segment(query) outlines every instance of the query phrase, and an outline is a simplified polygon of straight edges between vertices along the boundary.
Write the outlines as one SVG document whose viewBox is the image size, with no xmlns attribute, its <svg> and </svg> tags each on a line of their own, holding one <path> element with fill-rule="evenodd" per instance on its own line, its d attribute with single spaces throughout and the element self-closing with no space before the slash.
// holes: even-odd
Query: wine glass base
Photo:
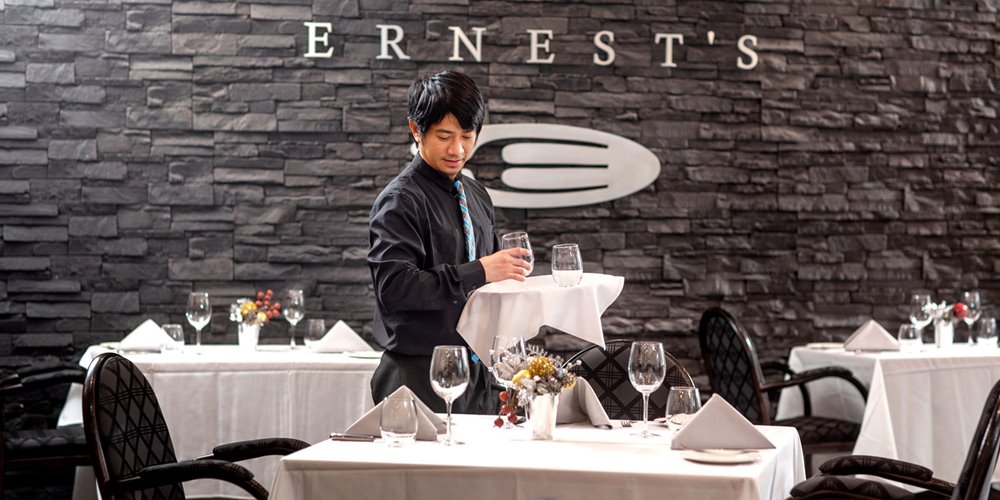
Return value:
<svg viewBox="0 0 1000 500">
<path fill-rule="evenodd" d="M 650 432 L 635 432 L 637 433 L 632 433 L 629 435 L 642 438 L 649 438 L 660 437 L 661 435 L 656 433 Z"/>
</svg>

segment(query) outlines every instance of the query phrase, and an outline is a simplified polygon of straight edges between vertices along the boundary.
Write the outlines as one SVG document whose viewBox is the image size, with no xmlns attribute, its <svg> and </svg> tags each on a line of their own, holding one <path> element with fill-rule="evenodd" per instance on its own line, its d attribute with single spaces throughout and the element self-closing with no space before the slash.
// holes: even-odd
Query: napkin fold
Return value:
<svg viewBox="0 0 1000 500">
<path fill-rule="evenodd" d="M 162 344 L 173 341 L 162 329 L 156 322 L 151 319 L 147 319 L 123 338 L 119 344 L 119 349 L 123 351 L 144 351 L 159 352 Z"/>
<path fill-rule="evenodd" d="M 402 386 L 389 396 L 408 395 L 413 398 L 416 403 L 418 426 L 416 440 L 435 441 L 438 433 L 445 431 L 446 423 L 439 417 L 406 386 Z M 345 433 L 380 436 L 380 416 L 384 401 L 379 403 L 372 409 L 349 426 Z"/>
<path fill-rule="evenodd" d="M 677 433 L 672 440 L 672 449 L 689 449 L 693 450 L 716 449 L 775 449 L 774 445 L 755 428 L 753 424 L 716 393 Z"/>
<path fill-rule="evenodd" d="M 580 422 L 588 422 L 595 427 L 605 429 L 612 429 L 612 424 L 596 393 L 587 381 L 578 377 L 575 384 L 571 389 L 563 389 L 560 394 L 556 420 L 556 424 L 564 424 Z"/>
<path fill-rule="evenodd" d="M 870 319 L 855 331 L 844 343 L 844 350 L 886 351 L 899 350 L 900 348 L 897 340 L 881 325 L 873 319 Z"/>
<path fill-rule="evenodd" d="M 334 326 L 329 329 L 323 337 L 311 344 L 310 349 L 315 352 L 337 352 L 360 351 L 373 351 L 374 349 L 357 334 L 354 330 L 341 320 L 338 320 Z"/>
</svg>

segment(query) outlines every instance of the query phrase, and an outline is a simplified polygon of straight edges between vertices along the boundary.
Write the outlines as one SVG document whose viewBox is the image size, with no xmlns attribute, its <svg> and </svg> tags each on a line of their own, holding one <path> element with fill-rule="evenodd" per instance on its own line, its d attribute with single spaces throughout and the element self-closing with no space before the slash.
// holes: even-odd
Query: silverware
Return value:
<svg viewBox="0 0 1000 500">
<path fill-rule="evenodd" d="M 627 427 L 625 428 L 632 427 L 632 423 L 631 420 L 624 419 L 620 421 L 622 427 Z"/>
<path fill-rule="evenodd" d="M 373 442 L 376 438 L 376 436 L 372 435 L 355 434 L 337 433 L 330 433 L 330 439 L 336 441 L 343 441 L 366 442 Z"/>
</svg>

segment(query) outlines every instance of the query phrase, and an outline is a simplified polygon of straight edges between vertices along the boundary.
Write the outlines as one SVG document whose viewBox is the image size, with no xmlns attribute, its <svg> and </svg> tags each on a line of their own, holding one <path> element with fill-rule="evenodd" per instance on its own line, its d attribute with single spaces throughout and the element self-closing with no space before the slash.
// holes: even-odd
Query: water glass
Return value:
<svg viewBox="0 0 1000 500">
<path fill-rule="evenodd" d="M 286 320 L 290 323 L 290 347 L 295 348 L 295 341 L 294 330 L 297 323 L 303 319 L 305 314 L 304 295 L 302 289 L 291 289 L 286 292 L 285 302 L 282 305 L 282 311 Z"/>
<path fill-rule="evenodd" d="M 304 343 L 306 347 L 311 347 L 323 337 L 326 333 L 325 321 L 321 318 L 309 319 L 307 322 L 307 330 L 304 339 Z"/>
<path fill-rule="evenodd" d="M 182 351 L 184 344 L 184 335 L 182 326 L 179 324 L 170 323 L 162 325 L 162 329 L 170 339 L 165 339 L 161 345 L 161 353 L 166 354 L 178 354 Z"/>
<path fill-rule="evenodd" d="M 501 249 L 503 250 L 511 248 L 525 248 L 528 252 L 528 256 L 520 257 L 529 264 L 529 269 L 527 274 L 530 274 L 533 269 L 533 254 L 528 235 L 526 232 L 512 232 L 501 235 Z"/>
<path fill-rule="evenodd" d="M 670 388 L 666 405 L 666 416 L 667 426 L 670 431 L 675 434 L 694 416 L 701 407 L 700 397 L 698 389 L 694 387 L 675 386 Z"/>
<path fill-rule="evenodd" d="M 902 324 L 899 328 L 897 338 L 901 351 L 906 352 L 919 352 L 922 348 L 923 343 L 920 329 L 912 324 Z"/>
<path fill-rule="evenodd" d="M 414 442 L 418 427 L 416 404 L 412 396 L 400 394 L 395 394 L 386 398 L 381 405 L 380 420 L 380 431 L 382 439 L 391 447 L 398 447 Z"/>
<path fill-rule="evenodd" d="M 190 292 L 188 299 L 186 313 L 187 320 L 196 331 L 195 342 L 196 346 L 201 346 L 201 332 L 204 327 L 207 326 L 211 319 L 211 306 L 208 292 Z"/>
<path fill-rule="evenodd" d="M 997 327 L 997 322 L 995 318 L 991 317 L 983 317 L 979 322 L 977 333 L 977 338 L 976 345 L 986 348 L 998 348 L 997 338 L 998 334 Z"/>
<path fill-rule="evenodd" d="M 650 393 L 654 391 L 662 385 L 666 374 L 666 360 L 662 342 L 637 341 L 632 343 L 628 364 L 628 373 L 631 384 L 643 395 L 643 414 L 642 427 L 639 436 L 644 438 L 656 436 L 648 431 L 648 401 Z"/>
<path fill-rule="evenodd" d="M 470 378 L 469 361 L 466 346 L 443 345 L 434 347 L 429 373 L 431 386 L 435 393 L 444 400 L 446 405 L 447 419 L 446 435 L 443 441 L 444 445 L 463 444 L 453 440 L 451 428 L 452 424 L 451 411 L 453 402 L 466 391 Z"/>
<path fill-rule="evenodd" d="M 553 246 L 552 251 L 552 277 L 558 287 L 570 287 L 578 285 L 581 281 L 583 276 L 582 261 L 581 255 L 577 244 L 558 244 Z"/>
</svg>

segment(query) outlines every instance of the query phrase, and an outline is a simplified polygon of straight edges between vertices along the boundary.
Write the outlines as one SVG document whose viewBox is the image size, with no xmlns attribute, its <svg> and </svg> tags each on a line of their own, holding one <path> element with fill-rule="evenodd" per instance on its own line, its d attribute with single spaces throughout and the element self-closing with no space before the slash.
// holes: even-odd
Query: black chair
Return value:
<svg viewBox="0 0 1000 500">
<path fill-rule="evenodd" d="M 575 374 L 587 380 L 595 391 L 603 407 L 611 419 L 641 420 L 643 407 L 642 396 L 631 384 L 628 374 L 628 362 L 633 341 L 620 339 L 606 342 L 606 349 L 595 345 L 578 352 L 570 358 L 569 363 L 578 360 L 582 363 L 572 370 Z M 666 352 L 667 372 L 663 385 L 651 394 L 649 400 L 649 416 L 664 415 L 670 386 L 695 386 L 692 377 L 677 361 L 673 356 Z"/>
<path fill-rule="evenodd" d="M 835 452 L 848 452 L 852 450 L 860 428 L 859 424 L 831 418 L 812 416 L 809 398 L 803 384 L 823 378 L 834 377 L 844 379 L 856 387 L 863 397 L 867 399 L 867 390 L 846 368 L 828 367 L 794 373 L 781 363 L 772 363 L 767 366 L 782 372 L 786 377 L 772 382 L 766 381 L 751 338 L 736 319 L 722 308 L 712 307 L 703 314 L 699 327 L 699 337 L 704 365 L 713 391 L 722 397 L 754 424 L 792 426 L 798 430 L 804 451 L 806 469 L 811 471 L 811 456 L 816 453 Z M 804 416 L 773 421 L 769 393 L 777 393 L 783 389 L 796 387 L 803 392 Z"/>
<path fill-rule="evenodd" d="M 28 395 L 34 394 L 39 397 L 59 399 L 55 391 L 64 392 L 70 383 L 83 383 L 86 372 L 79 366 L 53 366 L 25 370 L 0 376 L 0 423 L 4 431 L 0 435 L 0 497 L 3 497 L 4 475 L 9 471 L 33 471 L 91 465 L 90 449 L 87 445 L 82 425 L 56 427 L 49 422 L 42 422 L 40 426 L 30 422 L 19 421 L 16 426 L 6 420 L 8 404 L 20 406 Z"/>
<path fill-rule="evenodd" d="M 174 453 L 172 441 L 154 392 L 145 377 L 133 363 L 116 353 L 104 353 L 93 359 L 87 374 L 83 392 L 84 428 L 93 450 L 95 475 L 102 498 L 109 500 L 141 498 L 160 499 L 185 499 L 182 483 L 193 479 L 217 479 L 237 485 L 257 499 L 267 499 L 268 491 L 253 479 L 252 472 L 233 462 L 271 455 L 284 455 L 308 447 L 307 443 L 295 439 L 273 438 L 238 442 L 215 447 L 210 455 L 178 462 Z"/>
<path fill-rule="evenodd" d="M 931 470 L 921 466 L 897 460 L 870 456 L 847 456 L 829 460 L 820 466 L 821 474 L 809 479 L 793 488 L 790 493 L 794 499 L 849 498 L 866 499 L 949 498 L 955 500 L 977 500 L 989 498 L 991 491 L 991 482 L 1000 449 L 1000 380 L 993 387 L 985 403 L 962 469 L 956 484 L 934 478 Z M 855 474 L 864 474 L 883 478 L 922 488 L 926 490 L 917 494 L 880 481 L 849 477 Z"/>
</svg>

